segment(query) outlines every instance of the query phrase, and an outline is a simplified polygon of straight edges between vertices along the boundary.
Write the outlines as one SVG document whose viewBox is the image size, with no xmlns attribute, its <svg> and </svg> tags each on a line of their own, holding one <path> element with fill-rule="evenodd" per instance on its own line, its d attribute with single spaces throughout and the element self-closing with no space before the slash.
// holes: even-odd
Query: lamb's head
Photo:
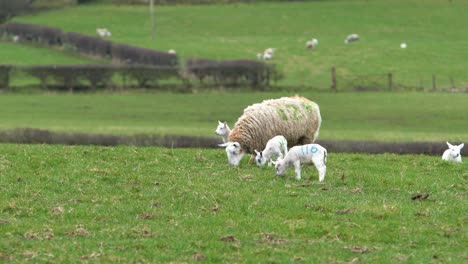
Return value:
<svg viewBox="0 0 468 264">
<path fill-rule="evenodd" d="M 215 131 L 215 134 L 219 136 L 223 136 L 224 135 L 228 132 L 229 128 L 227 124 L 227 122 L 224 122 L 218 121 L 218 125 Z"/>
<path fill-rule="evenodd" d="M 273 163 L 275 166 L 275 168 L 277 176 L 281 176 L 285 174 L 286 170 L 286 169 L 290 167 L 288 162 L 283 159 L 279 158 L 278 157 L 277 161 L 273 162 Z"/>
<path fill-rule="evenodd" d="M 219 146 L 224 147 L 230 164 L 235 166 L 239 165 L 240 162 L 245 153 L 245 151 L 238 142 L 227 142 L 223 144 L 219 144 Z"/>
<path fill-rule="evenodd" d="M 453 145 L 448 142 L 446 142 L 450 151 L 450 155 L 453 159 L 458 158 L 461 154 L 461 150 L 464 146 L 464 143 L 463 143 L 459 145 Z"/>
<path fill-rule="evenodd" d="M 256 156 L 255 160 L 258 167 L 260 167 L 264 165 L 265 165 L 266 161 L 267 161 L 265 157 L 264 158 L 263 153 L 261 150 L 260 152 L 256 150 L 255 149 Z"/>
</svg>

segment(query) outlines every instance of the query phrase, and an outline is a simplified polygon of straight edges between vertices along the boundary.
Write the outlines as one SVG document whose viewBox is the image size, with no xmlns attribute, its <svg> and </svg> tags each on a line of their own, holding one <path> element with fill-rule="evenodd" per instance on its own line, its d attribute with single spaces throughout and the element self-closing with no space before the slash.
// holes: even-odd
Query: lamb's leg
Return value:
<svg viewBox="0 0 468 264">
<path fill-rule="evenodd" d="M 295 179 L 297 180 L 301 180 L 301 165 L 299 160 L 298 160 L 294 162 L 295 174 Z"/>
<path fill-rule="evenodd" d="M 323 155 L 314 155 L 312 158 L 312 160 L 319 174 L 319 181 L 321 182 L 324 180 L 326 172 L 326 168 L 325 161 Z"/>
</svg>

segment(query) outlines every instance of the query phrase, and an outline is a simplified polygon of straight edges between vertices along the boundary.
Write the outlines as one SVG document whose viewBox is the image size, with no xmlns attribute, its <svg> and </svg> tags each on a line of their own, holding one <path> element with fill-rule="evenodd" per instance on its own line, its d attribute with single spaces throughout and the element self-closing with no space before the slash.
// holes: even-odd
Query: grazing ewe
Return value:
<svg viewBox="0 0 468 264">
<path fill-rule="evenodd" d="M 231 131 L 231 130 L 228 125 L 227 122 L 224 122 L 218 121 L 218 126 L 216 130 L 215 129 L 215 134 L 219 136 L 222 136 L 223 142 L 224 143 L 226 143 L 228 141 L 228 137 Z"/>
<path fill-rule="evenodd" d="M 295 96 L 293 97 L 284 97 L 277 99 L 266 100 L 261 103 L 254 104 L 246 108 L 243 114 L 238 120 L 228 137 L 228 141 L 220 146 L 225 147 L 228 154 L 228 159 L 230 164 L 237 166 L 245 153 L 253 154 L 255 149 L 265 149 L 267 142 L 276 135 L 283 135 L 290 146 L 306 144 L 314 142 L 318 136 L 321 123 L 321 117 L 319 107 L 317 104 L 303 97 Z"/>
<path fill-rule="evenodd" d="M 258 167 L 260 167 L 264 165 L 268 160 L 268 166 L 271 166 L 274 157 L 275 158 L 284 158 L 287 152 L 287 141 L 285 137 L 281 135 L 274 137 L 268 141 L 264 150 L 259 152 L 260 151 L 255 150 L 256 156 L 255 160 Z"/>
<path fill-rule="evenodd" d="M 284 159 L 279 159 L 275 162 L 274 162 L 277 175 L 280 176 L 284 175 L 287 168 L 294 166 L 295 170 L 295 176 L 296 180 L 301 180 L 301 165 L 313 163 L 318 171 L 319 175 L 319 181 L 321 182 L 324 180 L 326 172 L 326 168 L 327 150 L 321 146 L 317 144 L 307 144 L 309 145 L 296 146 L 290 149 L 286 155 Z"/>
<path fill-rule="evenodd" d="M 308 49 L 312 49 L 314 47 L 318 45 L 318 40 L 315 38 L 313 38 L 313 39 L 306 42 L 306 46 Z"/>
<path fill-rule="evenodd" d="M 461 154 L 461 150 L 464 146 L 464 143 L 463 143 L 459 145 L 453 145 L 448 142 L 445 143 L 448 145 L 449 149 L 445 150 L 442 156 L 442 160 L 447 161 L 449 161 L 461 163 L 462 161 Z"/>
<path fill-rule="evenodd" d="M 359 35 L 357 34 L 352 34 L 348 35 L 344 42 L 345 42 L 345 44 L 359 40 Z"/>
<path fill-rule="evenodd" d="M 97 34 L 101 37 L 110 37 L 111 35 L 110 31 L 105 28 L 97 28 L 96 30 Z"/>
</svg>

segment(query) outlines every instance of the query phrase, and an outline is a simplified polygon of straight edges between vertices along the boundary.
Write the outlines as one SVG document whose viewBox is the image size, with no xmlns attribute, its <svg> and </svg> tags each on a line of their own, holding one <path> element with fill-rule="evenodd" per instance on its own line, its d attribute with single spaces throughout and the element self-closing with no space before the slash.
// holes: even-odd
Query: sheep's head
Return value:
<svg viewBox="0 0 468 264">
<path fill-rule="evenodd" d="M 219 136 L 222 136 L 223 135 L 227 132 L 229 128 L 227 124 L 227 122 L 224 122 L 218 121 L 218 125 L 215 131 L 215 134 Z"/>
<path fill-rule="evenodd" d="M 219 144 L 219 146 L 224 147 L 230 164 L 235 166 L 239 165 L 240 162 L 245 153 L 245 152 L 240 145 L 240 143 L 236 142 L 227 142 L 223 144 Z"/>
<path fill-rule="evenodd" d="M 258 152 L 260 151 L 255 150 L 256 156 L 255 160 L 258 167 L 260 167 L 264 165 L 265 165 L 266 161 L 266 159 L 263 155 L 262 151 Z"/>
<path fill-rule="evenodd" d="M 461 155 L 461 150 L 464 146 L 464 143 L 463 143 L 459 145 L 453 145 L 448 142 L 446 142 L 448 146 L 450 151 L 450 155 L 452 158 L 456 158 Z"/>
<path fill-rule="evenodd" d="M 289 165 L 284 159 L 278 158 L 277 161 L 273 162 L 273 163 L 275 166 L 275 168 L 277 176 L 281 176 L 285 174 L 286 170 L 289 166 Z"/>
</svg>

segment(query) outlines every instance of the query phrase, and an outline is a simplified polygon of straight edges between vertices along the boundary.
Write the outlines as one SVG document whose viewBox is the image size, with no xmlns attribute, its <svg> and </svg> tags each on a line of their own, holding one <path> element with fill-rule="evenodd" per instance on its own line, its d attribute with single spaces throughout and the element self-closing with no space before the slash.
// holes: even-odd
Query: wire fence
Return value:
<svg viewBox="0 0 468 264">
<path fill-rule="evenodd" d="M 382 74 L 360 75 L 356 75 L 336 74 L 336 67 L 331 67 L 331 90 L 336 92 L 345 91 L 407 91 L 430 92 L 468 92 L 468 70 L 465 78 L 458 77 L 456 78 L 451 75 L 437 73 L 439 74 L 426 74 L 406 72 L 391 72 Z"/>
</svg>

